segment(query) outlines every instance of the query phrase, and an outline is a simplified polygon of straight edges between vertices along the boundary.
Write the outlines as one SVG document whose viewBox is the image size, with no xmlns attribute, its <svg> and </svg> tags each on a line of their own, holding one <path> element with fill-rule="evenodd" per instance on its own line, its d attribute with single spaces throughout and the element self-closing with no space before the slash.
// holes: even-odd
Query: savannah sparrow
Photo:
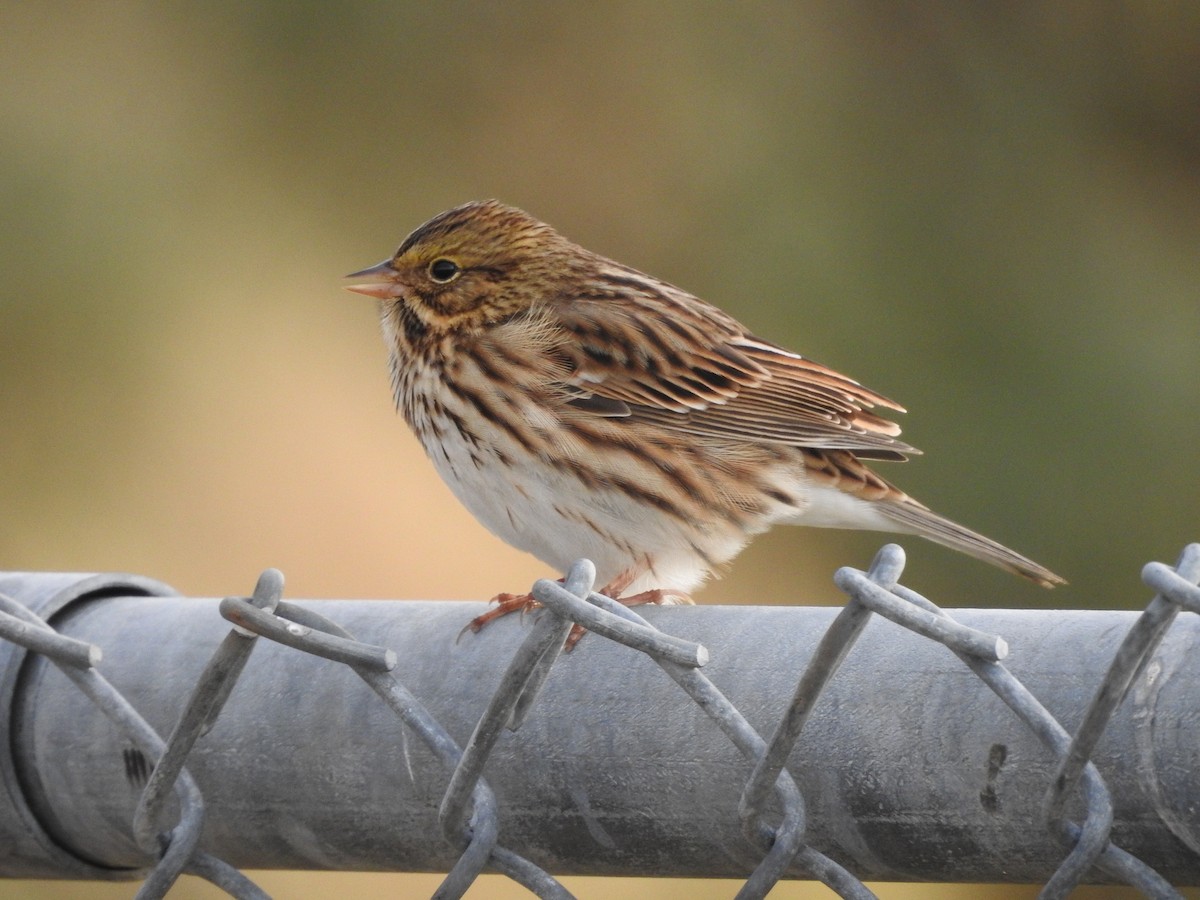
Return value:
<svg viewBox="0 0 1200 900">
<path fill-rule="evenodd" d="M 918 451 L 897 438 L 901 428 L 871 411 L 878 407 L 903 412 L 901 406 L 828 368 L 752 335 L 729 315 L 675 286 L 588 251 L 519 209 L 484 200 L 441 213 L 409 235 L 390 259 L 348 277 L 364 281 L 348 289 L 378 298 L 396 404 L 447 485 L 480 522 L 502 539 L 562 572 L 579 556 L 592 559 L 605 593 L 628 602 L 679 602 L 742 549 L 750 537 L 780 523 L 917 534 L 1050 587 L 1063 579 L 1031 560 L 926 508 L 870 470 L 862 460 L 901 460 Z M 502 595 L 501 612 L 530 605 L 529 596 Z"/>
</svg>

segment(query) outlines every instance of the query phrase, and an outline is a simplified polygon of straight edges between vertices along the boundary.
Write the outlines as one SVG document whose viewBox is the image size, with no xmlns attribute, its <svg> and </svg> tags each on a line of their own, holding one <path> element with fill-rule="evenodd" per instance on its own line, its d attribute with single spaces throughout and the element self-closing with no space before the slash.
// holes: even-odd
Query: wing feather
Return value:
<svg viewBox="0 0 1200 900">
<path fill-rule="evenodd" d="M 629 410 L 623 418 L 702 437 L 750 439 L 809 448 L 845 449 L 865 458 L 900 460 L 920 451 L 897 439 L 901 427 L 871 410 L 878 408 L 904 412 L 900 405 L 829 368 L 748 334 L 733 318 L 676 287 L 614 264 L 597 274 L 588 292 L 561 304 L 555 313 L 570 337 L 559 350 L 567 357 L 573 406 L 612 418 L 621 403 Z"/>
</svg>

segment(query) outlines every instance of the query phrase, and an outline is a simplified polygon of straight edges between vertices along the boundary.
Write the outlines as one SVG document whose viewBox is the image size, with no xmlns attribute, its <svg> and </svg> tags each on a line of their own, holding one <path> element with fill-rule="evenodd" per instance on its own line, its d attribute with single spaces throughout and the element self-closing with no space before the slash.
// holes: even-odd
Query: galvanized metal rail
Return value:
<svg viewBox="0 0 1200 900">
<path fill-rule="evenodd" d="M 1042 881 L 1046 897 L 1062 897 L 1083 880 L 1127 882 L 1152 897 L 1178 896 L 1170 884 L 1200 883 L 1200 620 L 1179 611 L 1200 612 L 1200 545 L 1189 545 L 1174 568 L 1152 562 L 1143 576 L 1156 595 L 1145 611 L 943 610 L 899 583 L 904 553 L 888 544 L 866 573 L 842 568 L 834 579 L 850 598 L 844 609 L 716 607 L 626 609 L 592 592 L 592 567 L 582 560 L 559 582 L 538 581 L 533 592 L 546 609 L 523 620 L 514 615 L 458 640 L 481 604 L 402 601 L 283 601 L 281 574 L 267 570 L 250 598 L 190 599 L 137 576 L 0 573 L 0 877 L 145 878 L 139 897 L 161 897 L 182 871 L 207 877 L 236 897 L 262 897 L 239 868 L 447 871 L 439 896 L 460 897 L 482 870 L 501 871 L 543 897 L 568 897 L 552 873 L 745 877 L 740 897 L 761 897 L 781 878 L 818 878 L 845 897 L 871 897 L 862 880 Z M 563 639 L 575 620 L 592 631 L 572 654 L 561 654 Z"/>
</svg>

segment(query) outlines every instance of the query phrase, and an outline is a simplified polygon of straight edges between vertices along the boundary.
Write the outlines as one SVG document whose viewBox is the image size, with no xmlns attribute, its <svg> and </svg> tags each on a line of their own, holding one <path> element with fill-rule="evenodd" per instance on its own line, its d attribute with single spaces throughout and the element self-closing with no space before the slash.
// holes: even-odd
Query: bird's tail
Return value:
<svg viewBox="0 0 1200 900">
<path fill-rule="evenodd" d="M 1026 557 L 984 536 L 939 515 L 918 503 L 906 498 L 899 501 L 879 501 L 874 505 L 878 511 L 897 525 L 897 529 L 917 535 L 952 549 L 959 551 L 1026 578 L 1046 588 L 1066 583 L 1065 579 Z"/>
</svg>

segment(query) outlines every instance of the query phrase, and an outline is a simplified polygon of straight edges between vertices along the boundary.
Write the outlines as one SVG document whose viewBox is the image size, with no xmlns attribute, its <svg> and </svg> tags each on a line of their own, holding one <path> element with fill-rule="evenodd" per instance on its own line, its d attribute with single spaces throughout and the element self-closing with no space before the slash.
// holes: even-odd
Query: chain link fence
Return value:
<svg viewBox="0 0 1200 900">
<path fill-rule="evenodd" d="M 816 878 L 845 898 L 873 897 L 861 880 L 1044 881 L 1043 897 L 1063 897 L 1084 881 L 1125 882 L 1150 897 L 1178 897 L 1171 884 L 1200 882 L 1200 720 L 1195 709 L 1200 622 L 1179 612 L 1200 612 L 1200 544 L 1192 544 L 1173 567 L 1150 562 L 1142 576 L 1155 595 L 1143 613 L 945 610 L 900 584 L 904 552 L 887 544 L 866 572 L 844 568 L 834 578 L 849 600 L 842 609 L 694 607 L 632 611 L 593 591 L 593 568 L 580 560 L 560 582 L 538 581 L 532 592 L 545 609 L 522 622 L 516 615 L 455 642 L 479 604 L 372 601 L 284 601 L 282 574 L 264 571 L 251 597 L 193 601 L 143 577 L 0 573 L 0 700 L 5 706 L 0 744 L 0 876 L 142 879 L 138 897 L 162 897 L 182 872 L 201 876 L 239 899 L 265 897 L 240 868 L 305 868 L 448 872 L 436 897 L 461 897 L 483 871 L 501 872 L 545 899 L 571 896 L 550 873 L 745 877 L 738 898 L 763 897 L 780 878 Z M 573 622 L 589 631 L 574 653 L 561 653 Z"/>
</svg>

